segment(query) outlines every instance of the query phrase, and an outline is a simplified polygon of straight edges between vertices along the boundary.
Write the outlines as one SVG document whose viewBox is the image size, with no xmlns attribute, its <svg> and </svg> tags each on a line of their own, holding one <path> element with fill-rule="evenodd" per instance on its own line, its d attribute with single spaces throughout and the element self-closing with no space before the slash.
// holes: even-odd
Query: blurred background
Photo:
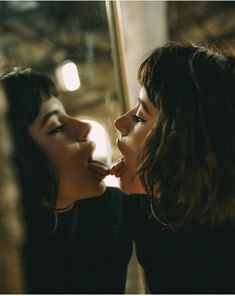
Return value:
<svg viewBox="0 0 235 296">
<path fill-rule="evenodd" d="M 155 47 L 163 45 L 167 40 L 189 40 L 202 44 L 214 43 L 219 47 L 223 42 L 234 47 L 235 33 L 235 2 L 231 1 L 61 1 L 0 1 L 0 67 L 1 71 L 17 66 L 30 67 L 37 71 L 51 76 L 55 81 L 60 91 L 60 98 L 64 104 L 68 113 L 81 119 L 91 122 L 93 128 L 91 137 L 97 144 L 95 157 L 106 161 L 109 165 L 120 156 L 115 144 L 117 133 L 114 128 L 113 120 L 135 104 L 139 88 L 137 80 L 137 70 L 141 62 Z M 1 194 L 6 201 L 11 200 L 7 204 L 10 209 L 8 218 L 0 216 L 0 233 L 5 233 L 1 229 L 8 229 L 7 222 L 13 219 L 21 220 L 14 214 L 17 195 L 14 190 L 8 190 L 14 183 L 14 173 L 5 173 L 12 170 L 7 160 L 10 152 L 6 153 L 7 134 L 3 128 L 8 128 L 4 120 L 4 109 L 3 98 L 1 94 L 0 107 L 1 135 L 0 150 L 0 161 L 3 169 L 0 175 Z M 126 293 L 147 293 L 142 272 L 134 257 L 130 266 Z M 9 241 L 13 240 L 12 248 L 16 250 L 20 240 L 19 229 L 12 232 L 12 236 L 7 235 Z M 115 179 L 110 177 L 106 179 L 107 185 L 118 186 Z M 5 244 L 6 238 L 1 234 L 0 245 Z"/>
</svg>

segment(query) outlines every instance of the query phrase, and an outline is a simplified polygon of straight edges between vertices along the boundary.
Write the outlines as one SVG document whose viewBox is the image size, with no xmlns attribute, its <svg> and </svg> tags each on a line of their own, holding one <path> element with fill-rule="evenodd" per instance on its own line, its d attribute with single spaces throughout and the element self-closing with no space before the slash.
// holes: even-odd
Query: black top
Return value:
<svg viewBox="0 0 235 296">
<path fill-rule="evenodd" d="M 218 293 L 222 294 L 231 293 L 235 294 L 235 250 L 234 229 L 228 225 L 214 229 L 205 226 L 187 230 L 180 227 L 174 230 L 164 227 L 154 218 L 149 218 L 150 212 L 149 201 L 147 196 L 131 196 L 127 199 L 125 208 L 129 226 L 130 236 L 132 236 L 136 245 L 137 258 L 145 271 L 146 277 L 150 292 L 154 294 L 160 293 L 161 294 L 199 294 Z"/>
<path fill-rule="evenodd" d="M 74 206 L 70 211 L 62 213 L 58 213 L 58 225 L 56 231 L 52 234 L 43 238 L 41 235 L 32 237 L 27 243 L 24 250 L 27 290 L 28 293 L 55 293 L 72 294 L 70 293 L 83 294 L 119 294 L 124 293 L 126 277 L 127 267 L 132 251 L 132 243 L 126 234 L 126 229 L 122 223 L 123 212 L 122 209 L 124 196 L 117 188 L 108 188 L 102 196 L 76 202 Z"/>
</svg>

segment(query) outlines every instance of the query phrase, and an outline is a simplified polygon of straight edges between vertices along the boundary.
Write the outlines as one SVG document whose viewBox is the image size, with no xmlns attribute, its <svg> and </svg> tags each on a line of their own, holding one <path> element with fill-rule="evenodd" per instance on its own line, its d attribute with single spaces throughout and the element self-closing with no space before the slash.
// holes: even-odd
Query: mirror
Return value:
<svg viewBox="0 0 235 296">
<path fill-rule="evenodd" d="M 77 116 L 83 119 L 94 121 L 96 125 L 101 125 L 106 133 L 111 148 L 108 162 L 119 157 L 115 142 L 117 135 L 113 125 L 113 120 L 123 112 L 123 98 L 120 98 L 113 60 L 113 56 L 105 1 L 7 1 L 0 3 L 0 47 L 1 68 L 5 69 L 14 66 L 30 67 L 35 70 L 51 76 L 55 81 L 61 94 L 60 98 L 65 106 L 68 113 L 73 116 Z"/>
</svg>

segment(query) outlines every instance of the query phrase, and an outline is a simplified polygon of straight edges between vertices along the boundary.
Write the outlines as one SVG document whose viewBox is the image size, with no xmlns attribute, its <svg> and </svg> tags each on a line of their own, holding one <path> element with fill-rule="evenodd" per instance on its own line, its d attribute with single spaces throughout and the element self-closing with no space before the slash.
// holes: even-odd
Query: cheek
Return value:
<svg viewBox="0 0 235 296">
<path fill-rule="evenodd" d="M 76 165 L 85 159 L 86 150 L 85 152 L 77 143 L 70 144 L 58 141 L 57 143 L 53 142 L 54 143 L 49 143 L 49 142 L 45 145 L 44 146 L 44 150 L 45 148 L 47 152 L 49 156 L 49 157 L 54 164 L 57 169 L 66 167 L 67 166 Z"/>
<path fill-rule="evenodd" d="M 146 126 L 145 128 L 139 129 L 134 129 L 130 135 L 126 138 L 126 144 L 127 152 L 129 152 L 131 154 L 137 154 L 139 153 L 141 149 L 141 145 L 142 145 L 145 138 L 149 130 L 150 129 Z"/>
</svg>

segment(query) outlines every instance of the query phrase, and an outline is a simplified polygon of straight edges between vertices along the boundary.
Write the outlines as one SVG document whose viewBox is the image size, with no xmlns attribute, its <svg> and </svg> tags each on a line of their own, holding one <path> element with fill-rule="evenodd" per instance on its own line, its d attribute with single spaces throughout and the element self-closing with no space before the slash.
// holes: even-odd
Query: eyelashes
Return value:
<svg viewBox="0 0 235 296">
<path fill-rule="evenodd" d="M 147 121 L 142 118 L 136 115 L 132 115 L 132 120 L 136 123 L 143 123 Z"/>
<path fill-rule="evenodd" d="M 47 135 L 53 135 L 63 132 L 65 128 L 66 124 L 62 124 L 60 125 L 55 128 L 54 128 L 47 133 Z M 140 117 L 136 115 L 132 115 L 132 119 L 134 123 L 144 123 L 147 121 L 141 117 Z"/>
<path fill-rule="evenodd" d="M 66 125 L 64 124 L 62 124 L 57 127 L 48 132 L 47 135 L 55 135 L 55 134 L 63 132 L 64 129 Z"/>
</svg>

